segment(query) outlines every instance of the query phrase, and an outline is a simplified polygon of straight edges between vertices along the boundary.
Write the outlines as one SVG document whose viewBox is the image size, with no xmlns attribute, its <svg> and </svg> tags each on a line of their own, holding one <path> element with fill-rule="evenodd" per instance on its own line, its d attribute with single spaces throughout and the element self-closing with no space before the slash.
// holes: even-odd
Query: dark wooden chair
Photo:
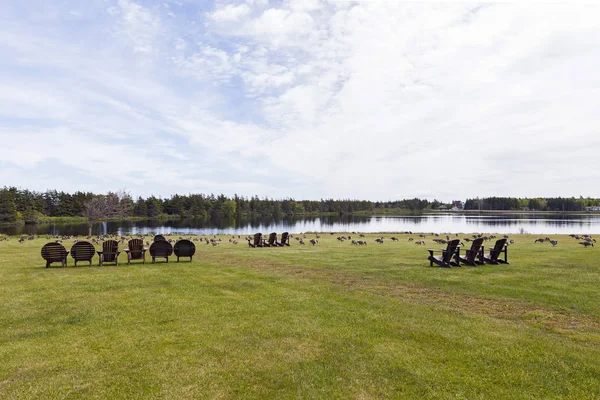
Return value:
<svg viewBox="0 0 600 400">
<path fill-rule="evenodd" d="M 102 247 L 102 251 L 97 251 L 99 258 L 99 265 L 101 266 L 105 263 L 115 263 L 118 267 L 118 256 L 120 255 L 120 251 L 118 249 L 119 243 L 115 240 L 108 240 L 103 242 Z"/>
<path fill-rule="evenodd" d="M 459 261 L 472 266 L 480 265 L 484 264 L 484 248 L 483 244 L 484 238 L 478 238 L 472 241 L 471 249 L 467 249 L 464 257 L 459 255 Z"/>
<path fill-rule="evenodd" d="M 165 258 L 168 264 L 168 257 L 172 255 L 173 251 L 173 246 L 168 241 L 164 240 L 160 240 L 151 244 L 149 251 L 152 258 L 152 263 L 155 263 L 156 258 Z"/>
<path fill-rule="evenodd" d="M 253 238 L 253 240 L 248 240 L 249 247 L 264 247 L 264 240 L 262 237 L 262 233 L 256 233 Z"/>
<path fill-rule="evenodd" d="M 277 243 L 277 245 L 282 246 L 290 246 L 289 237 L 289 233 L 287 232 L 283 232 L 281 236 L 281 241 Z"/>
<path fill-rule="evenodd" d="M 62 244 L 54 242 L 50 242 L 43 246 L 41 250 L 41 255 L 46 262 L 46 269 L 54 262 L 61 262 L 62 267 L 66 267 L 67 263 L 67 256 L 69 253 Z"/>
<path fill-rule="evenodd" d="M 174 253 L 177 258 L 178 263 L 180 257 L 189 257 L 191 262 L 196 250 L 194 243 L 187 239 L 183 239 L 176 242 L 174 246 Z"/>
<path fill-rule="evenodd" d="M 459 254 L 460 244 L 460 239 L 455 239 L 448 242 L 446 249 L 439 250 L 429 249 L 428 250 L 430 254 L 428 258 L 430 262 L 430 266 L 433 266 L 434 263 L 442 267 L 460 266 L 459 262 L 460 252 Z M 434 252 L 441 252 L 442 254 L 438 256 L 434 256 Z"/>
<path fill-rule="evenodd" d="M 159 241 L 164 241 L 167 239 L 162 235 L 156 235 L 153 240 L 154 242 Z"/>
<path fill-rule="evenodd" d="M 86 241 L 79 241 L 72 246 L 70 252 L 71 256 L 74 260 L 75 267 L 77 266 L 77 262 L 82 261 L 86 261 L 90 263 L 90 267 L 92 264 L 92 259 L 96 252 L 94 246 L 90 243 Z"/>
<path fill-rule="evenodd" d="M 270 234 L 268 239 L 264 242 L 264 247 L 275 247 L 278 245 L 277 240 L 277 233 L 274 232 Z"/>
<path fill-rule="evenodd" d="M 507 239 L 502 238 L 496 241 L 495 247 L 489 249 L 489 253 L 483 256 L 485 262 L 491 264 L 498 264 L 500 263 L 505 264 L 509 264 L 507 260 L 507 248 L 508 250 Z M 500 254 L 504 253 L 504 259 L 500 258 Z"/>
<path fill-rule="evenodd" d="M 143 239 L 132 239 L 128 241 L 128 249 L 124 249 L 127 255 L 128 260 L 128 264 L 130 264 L 132 260 L 142 260 L 145 265 L 145 253 L 147 249 L 144 246 Z"/>
</svg>

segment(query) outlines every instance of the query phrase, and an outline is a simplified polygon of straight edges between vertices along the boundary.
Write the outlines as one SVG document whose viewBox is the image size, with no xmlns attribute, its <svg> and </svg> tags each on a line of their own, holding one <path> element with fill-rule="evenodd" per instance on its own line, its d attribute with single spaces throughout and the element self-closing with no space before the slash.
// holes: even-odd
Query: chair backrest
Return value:
<svg viewBox="0 0 600 400">
<path fill-rule="evenodd" d="M 496 243 L 493 249 L 491 249 L 490 254 L 490 259 L 493 261 L 497 261 L 498 258 L 501 253 L 504 249 L 506 245 L 507 241 L 508 240 L 504 238 L 496 241 Z"/>
<path fill-rule="evenodd" d="M 174 252 L 176 256 L 181 257 L 190 257 L 194 255 L 196 249 L 194 243 L 189 240 L 185 239 L 184 239 L 177 241 L 174 246 Z"/>
<path fill-rule="evenodd" d="M 164 240 L 160 240 L 151 244 L 149 251 L 152 257 L 167 257 L 171 255 L 173 251 L 173 246 L 168 242 Z"/>
<path fill-rule="evenodd" d="M 93 245 L 86 241 L 82 241 L 75 243 L 72 247 L 70 252 L 73 259 L 77 261 L 87 261 L 92 259 L 95 253 L 95 249 Z"/>
<path fill-rule="evenodd" d="M 142 251 L 144 246 L 143 240 L 138 238 L 139 239 L 132 239 L 128 241 L 128 246 L 130 253 L 130 258 L 133 259 L 140 259 L 144 256 Z"/>
<path fill-rule="evenodd" d="M 164 236 L 162 235 L 156 235 L 153 240 L 154 242 L 159 241 L 164 241 L 166 240 Z"/>
<path fill-rule="evenodd" d="M 267 244 L 271 246 L 275 245 L 277 240 L 277 234 L 278 233 L 274 232 L 270 234 L 268 239 Z"/>
<path fill-rule="evenodd" d="M 115 240 L 108 240 L 103 242 L 102 246 L 103 256 L 103 261 L 106 262 L 112 262 L 116 260 L 117 258 L 118 249 L 119 243 Z"/>
<path fill-rule="evenodd" d="M 281 244 L 289 244 L 289 233 L 287 232 L 283 232 L 281 236 Z"/>
<path fill-rule="evenodd" d="M 262 233 L 256 233 L 254 236 L 254 246 L 259 246 L 263 243 L 261 243 L 262 237 Z"/>
<path fill-rule="evenodd" d="M 466 252 L 466 257 L 469 261 L 473 261 L 481 249 L 484 239 L 482 238 L 478 238 L 472 241 L 471 249 Z"/>
<path fill-rule="evenodd" d="M 54 242 L 50 242 L 43 246 L 41 250 L 41 256 L 48 262 L 57 262 L 61 261 L 65 259 L 67 255 L 67 251 L 63 245 L 59 243 Z"/>
<path fill-rule="evenodd" d="M 457 249 L 460 244 L 460 239 L 455 239 L 448 242 L 446 250 L 443 253 L 443 262 L 449 262 L 452 258 L 456 252 Z"/>
</svg>

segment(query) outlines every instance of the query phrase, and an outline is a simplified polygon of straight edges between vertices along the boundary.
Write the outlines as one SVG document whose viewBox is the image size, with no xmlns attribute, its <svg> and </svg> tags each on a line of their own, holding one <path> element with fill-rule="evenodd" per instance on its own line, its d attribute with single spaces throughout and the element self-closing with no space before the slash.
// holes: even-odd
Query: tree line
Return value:
<svg viewBox="0 0 600 400">
<path fill-rule="evenodd" d="M 27 223 L 35 223 L 47 217 L 82 217 L 97 219 L 97 210 L 104 209 L 109 216 L 120 217 L 158 218 L 165 217 L 198 218 L 231 218 L 239 216 L 289 216 L 316 215 L 328 213 L 343 214 L 351 214 L 357 212 L 373 212 L 374 202 L 361 200 L 335 200 L 331 199 L 311 200 L 295 200 L 291 198 L 280 200 L 266 198 L 238 196 L 228 197 L 224 195 L 204 194 L 174 195 L 168 198 L 152 196 L 146 198 L 140 197 L 135 198 L 124 192 L 110 192 L 106 195 L 79 191 L 74 193 L 52 190 L 39 192 L 11 187 L 0 188 L 0 222 L 8 222 L 23 221 Z"/>
<path fill-rule="evenodd" d="M 572 197 L 568 198 L 561 197 L 547 198 L 526 198 L 504 197 L 492 197 L 477 199 L 466 199 L 464 206 L 464 210 L 496 210 L 509 211 L 520 210 L 543 211 L 553 211 L 557 212 L 570 211 L 586 211 L 588 207 L 595 207 L 600 206 L 600 199 L 590 198 L 591 197 L 584 198 L 580 196 L 579 198 Z"/>
<path fill-rule="evenodd" d="M 456 204 L 417 198 L 383 202 L 345 199 L 297 200 L 291 198 L 279 200 L 265 198 L 253 197 L 197 194 L 177 195 L 166 198 L 151 196 L 146 198 L 140 197 L 135 198 L 124 192 L 113 192 L 106 194 L 98 194 L 78 191 L 74 193 L 52 190 L 39 192 L 13 187 L 3 187 L 0 191 L 0 222 L 8 223 L 20 221 L 27 223 L 38 223 L 46 217 L 84 217 L 91 221 L 111 217 L 122 217 L 159 218 L 163 217 L 200 218 L 232 218 L 240 216 L 271 216 L 275 217 L 312 215 L 370 213 L 402 211 L 419 212 L 439 209 L 440 205 L 450 208 Z M 511 211 L 523 209 L 545 211 L 584 211 L 587 207 L 600 205 L 600 199 L 584 198 L 533 198 L 490 197 L 478 199 L 467 199 L 464 203 L 464 210 L 502 210 Z"/>
</svg>

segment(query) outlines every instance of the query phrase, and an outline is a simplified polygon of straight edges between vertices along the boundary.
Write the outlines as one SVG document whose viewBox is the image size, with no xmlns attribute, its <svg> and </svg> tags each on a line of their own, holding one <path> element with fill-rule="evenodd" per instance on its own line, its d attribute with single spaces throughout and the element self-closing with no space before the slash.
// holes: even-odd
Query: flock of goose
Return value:
<svg viewBox="0 0 600 400">
<path fill-rule="evenodd" d="M 572 234 L 568 236 L 576 240 L 581 240 L 577 243 L 585 247 L 593 247 L 596 240 L 590 235 L 584 234 L 586 235 L 578 235 Z M 534 241 L 534 243 L 542 243 L 549 242 L 553 247 L 558 245 L 558 241 L 550 239 L 548 236 L 544 238 L 539 238 Z"/>
<path fill-rule="evenodd" d="M 185 238 L 195 242 L 203 242 L 207 245 L 218 246 L 223 240 L 215 235 L 207 235 L 205 236 L 190 236 Z M 301 233 L 299 234 L 290 234 L 289 237 L 294 239 L 301 245 L 305 245 L 307 242 L 314 246 L 319 243 L 320 234 L 314 234 L 314 237 L 309 239 L 306 234 Z M 337 236 L 337 240 L 341 242 L 350 241 L 351 245 L 358 246 L 367 246 L 367 241 L 363 239 L 365 235 L 361 233 L 352 232 L 352 234 L 362 238 L 354 240 L 352 235 L 342 236 Z M 94 244 L 100 244 L 104 241 L 110 239 L 117 240 L 123 243 L 134 237 L 127 237 L 114 234 L 112 235 L 100 235 L 90 239 Z M 579 241 L 578 243 L 585 247 L 594 247 L 595 240 L 590 234 L 578 235 L 572 234 L 568 236 Z M 496 239 L 496 235 L 473 234 L 471 237 L 465 237 L 461 239 L 461 245 L 464 245 L 463 241 L 468 242 L 478 238 L 482 238 L 486 241 Z M 439 245 L 447 244 L 451 239 L 451 235 L 445 235 L 445 240 L 439 233 L 431 233 L 432 241 Z M 65 240 L 74 239 L 76 243 L 79 240 L 77 235 L 59 235 L 53 236 L 49 235 L 45 238 L 49 240 L 53 239 L 58 242 Z M 425 245 L 426 234 L 421 233 L 417 236 L 419 240 L 415 240 L 414 236 L 409 236 L 408 241 L 418 245 Z M 241 235 L 232 235 L 228 242 L 236 245 L 243 240 L 252 240 L 253 236 L 247 236 L 243 238 Z M 534 239 L 534 243 L 549 243 L 554 247 L 558 245 L 558 240 L 554 240 L 548 237 Z M 18 243 L 22 243 L 26 240 L 33 240 L 40 235 L 36 235 L 24 236 L 19 237 Z M 382 244 L 387 240 L 384 236 L 374 239 L 375 243 Z M 184 238 L 180 236 L 177 239 L 169 238 L 168 241 L 173 243 Z M 399 241 L 399 238 L 393 236 L 389 238 L 392 242 Z M 508 244 L 514 244 L 514 240 L 510 239 Z M 139 238 L 146 240 L 145 236 L 136 236 Z M 402 233 L 412 235 L 412 232 L 404 232 Z M 509 239 L 509 235 L 503 235 L 504 238 Z M 150 241 L 145 241 L 146 245 L 150 245 Z M 8 241 L 10 237 L 5 237 L 4 240 Z M 335 235 L 335 232 L 330 232 L 330 235 Z M 168 238 L 173 235 L 167 234 Z M 460 236 L 455 233 L 455 237 Z"/>
</svg>

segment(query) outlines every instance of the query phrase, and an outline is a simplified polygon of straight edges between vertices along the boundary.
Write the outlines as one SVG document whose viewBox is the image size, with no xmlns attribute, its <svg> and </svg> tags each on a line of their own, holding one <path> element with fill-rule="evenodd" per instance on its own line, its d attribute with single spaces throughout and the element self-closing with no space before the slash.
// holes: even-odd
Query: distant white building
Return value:
<svg viewBox="0 0 600 400">
<path fill-rule="evenodd" d="M 453 200 L 452 204 L 452 208 L 451 209 L 455 211 L 462 210 L 464 209 L 464 203 L 460 200 Z"/>
<path fill-rule="evenodd" d="M 586 208 L 588 212 L 589 211 L 600 211 L 600 206 L 591 206 Z"/>
</svg>

